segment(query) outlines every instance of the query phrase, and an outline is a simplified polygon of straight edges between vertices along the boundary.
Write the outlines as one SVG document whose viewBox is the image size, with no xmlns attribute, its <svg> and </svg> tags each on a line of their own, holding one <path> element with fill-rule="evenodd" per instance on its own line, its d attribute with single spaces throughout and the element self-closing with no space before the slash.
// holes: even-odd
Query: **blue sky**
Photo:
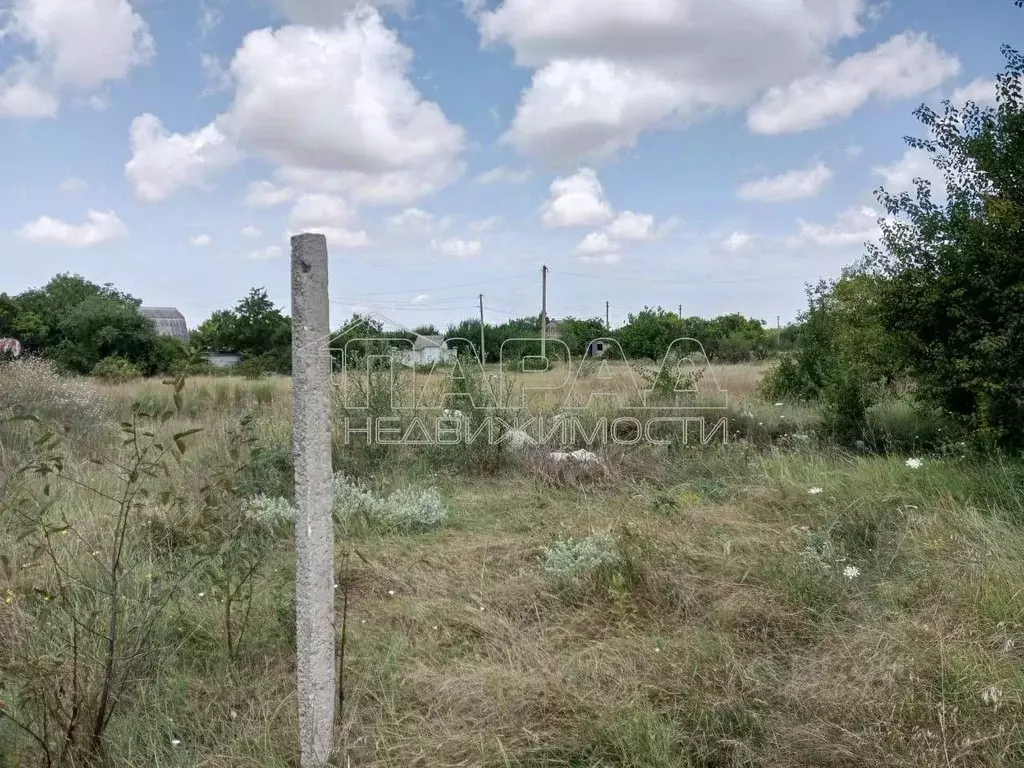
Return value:
<svg viewBox="0 0 1024 768">
<path fill-rule="evenodd" d="M 1024 19 L 1010 0 L 965 4 L 942 0 L 630 0 L 380 0 L 373 5 L 327 0 L 0 0 L 0 235 L 1 291 L 18 292 L 67 270 L 130 292 L 148 304 L 179 306 L 193 327 L 255 286 L 265 286 L 278 305 L 289 306 L 289 234 L 321 230 L 330 242 L 332 322 L 368 309 L 406 325 L 447 323 L 475 315 L 479 292 L 489 320 L 539 312 L 541 264 L 549 266 L 549 316 L 602 316 L 608 300 L 613 324 L 647 303 L 705 316 L 736 311 L 769 321 L 792 319 L 805 304 L 803 287 L 855 260 L 877 233 L 874 188 L 905 189 L 914 176 L 935 174 L 901 139 L 922 133 L 912 113 L 920 102 L 991 100 L 1004 44 Z"/>
</svg>

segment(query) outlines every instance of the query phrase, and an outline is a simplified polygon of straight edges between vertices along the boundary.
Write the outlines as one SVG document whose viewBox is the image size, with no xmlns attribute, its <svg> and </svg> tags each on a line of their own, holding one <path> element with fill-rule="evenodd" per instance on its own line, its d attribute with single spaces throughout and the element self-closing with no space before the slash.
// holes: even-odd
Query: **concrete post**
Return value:
<svg viewBox="0 0 1024 768">
<path fill-rule="evenodd" d="M 331 430 L 331 366 L 329 348 L 328 252 L 324 235 L 301 234 L 291 237 L 293 394 L 293 449 L 295 484 L 297 554 L 296 607 L 297 671 L 300 756 L 301 768 L 324 767 L 332 755 L 335 695 L 335 642 Z"/>
</svg>

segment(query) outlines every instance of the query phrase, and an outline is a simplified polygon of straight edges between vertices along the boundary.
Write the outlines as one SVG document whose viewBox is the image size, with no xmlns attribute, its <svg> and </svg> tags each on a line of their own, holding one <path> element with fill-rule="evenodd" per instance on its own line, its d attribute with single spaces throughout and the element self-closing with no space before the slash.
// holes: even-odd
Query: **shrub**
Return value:
<svg viewBox="0 0 1024 768">
<path fill-rule="evenodd" d="M 570 538 L 557 541 L 549 547 L 545 549 L 541 556 L 541 566 L 545 573 L 557 582 L 567 584 L 600 572 L 612 570 L 623 562 L 615 540 L 609 533 L 591 534 L 583 539 Z"/>
<path fill-rule="evenodd" d="M 274 534 L 286 532 L 294 525 L 295 509 L 290 501 L 284 498 L 268 496 L 263 493 L 247 500 L 244 506 L 244 513 L 247 518 L 258 527 Z"/>
<path fill-rule="evenodd" d="M 238 375 L 251 380 L 255 380 L 264 378 L 272 373 L 273 369 L 267 360 L 261 356 L 246 357 L 234 367 L 235 371 Z"/>
<path fill-rule="evenodd" d="M 61 375 L 53 363 L 37 358 L 26 358 L 0 367 L 0 420 L 25 415 L 34 416 L 44 421 L 56 423 L 73 434 L 80 435 L 94 434 L 102 428 L 112 411 L 112 404 L 92 383 L 83 378 Z"/>
<path fill-rule="evenodd" d="M 407 488 L 400 489 L 385 497 L 378 496 L 360 484 L 339 473 L 333 479 L 333 496 L 334 514 L 337 521 L 345 525 L 360 521 L 379 533 L 417 533 L 430 531 L 442 527 L 447 520 L 449 512 L 436 488 L 421 489 Z"/>
<path fill-rule="evenodd" d="M 114 356 L 109 356 L 96 363 L 91 372 L 91 376 L 110 383 L 123 383 L 142 377 L 142 371 L 130 361 L 122 357 Z"/>
<path fill-rule="evenodd" d="M 242 420 L 243 439 L 249 447 L 249 460 L 241 469 L 236 482 L 240 494 L 248 497 L 265 496 L 292 499 L 294 491 L 294 464 L 290 445 L 281 442 L 265 443 L 257 437 L 254 425 L 249 417 L 244 416 Z"/>
</svg>

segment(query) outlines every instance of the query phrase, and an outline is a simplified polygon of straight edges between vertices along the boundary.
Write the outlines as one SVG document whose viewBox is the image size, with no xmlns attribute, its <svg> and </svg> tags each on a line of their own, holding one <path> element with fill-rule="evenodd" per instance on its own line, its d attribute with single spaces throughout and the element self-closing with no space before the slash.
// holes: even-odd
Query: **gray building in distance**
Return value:
<svg viewBox="0 0 1024 768">
<path fill-rule="evenodd" d="M 140 312 L 153 322 L 159 334 L 177 339 L 183 343 L 187 344 L 189 340 L 187 324 L 184 316 L 178 309 L 171 307 L 144 307 L 140 307 Z"/>
</svg>

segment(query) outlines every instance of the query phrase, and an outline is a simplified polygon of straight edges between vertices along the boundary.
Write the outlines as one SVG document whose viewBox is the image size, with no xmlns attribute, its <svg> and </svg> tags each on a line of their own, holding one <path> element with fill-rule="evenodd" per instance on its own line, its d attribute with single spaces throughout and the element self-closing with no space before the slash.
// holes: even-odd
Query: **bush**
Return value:
<svg viewBox="0 0 1024 768">
<path fill-rule="evenodd" d="M 819 388 L 805 369 L 801 364 L 801 359 L 792 355 L 787 355 L 779 359 L 772 368 L 765 373 L 758 385 L 758 392 L 766 401 L 814 400 L 819 393 Z"/>
<path fill-rule="evenodd" d="M 247 519 L 258 527 L 276 535 L 289 531 L 294 525 L 295 509 L 291 503 L 285 498 L 269 496 L 262 494 L 249 499 L 244 506 L 244 513 Z"/>
<path fill-rule="evenodd" d="M 615 540 L 609 533 L 591 534 L 583 539 L 570 538 L 557 541 L 542 552 L 541 559 L 541 566 L 545 573 L 557 582 L 565 584 L 605 571 L 612 570 L 623 562 Z"/>
<path fill-rule="evenodd" d="M 276 498 L 292 499 L 294 491 L 294 464 L 290 446 L 283 443 L 264 444 L 255 439 L 249 431 L 250 446 L 249 461 L 242 467 L 236 482 L 240 493 L 248 497 L 265 496 Z"/>
<path fill-rule="evenodd" d="M 0 367 L 0 419 L 29 415 L 58 424 L 75 435 L 93 435 L 102 429 L 112 411 L 111 402 L 86 379 L 60 374 L 52 362 L 36 358 L 26 358 Z"/>
<path fill-rule="evenodd" d="M 274 371 L 269 361 L 262 356 L 246 357 L 234 367 L 234 371 L 238 375 L 251 380 L 255 380 L 267 377 Z"/>
<path fill-rule="evenodd" d="M 447 520 L 449 512 L 436 488 L 421 489 L 405 488 L 397 490 L 386 497 L 378 496 L 360 484 L 339 473 L 333 479 L 333 496 L 334 514 L 337 521 L 344 524 L 362 521 L 370 528 L 380 533 L 419 533 L 434 530 L 443 526 Z"/>
<path fill-rule="evenodd" d="M 91 372 L 92 376 L 109 383 L 123 383 L 142 377 L 142 371 L 134 364 L 125 358 L 116 356 L 109 356 L 96 363 Z"/>
</svg>

